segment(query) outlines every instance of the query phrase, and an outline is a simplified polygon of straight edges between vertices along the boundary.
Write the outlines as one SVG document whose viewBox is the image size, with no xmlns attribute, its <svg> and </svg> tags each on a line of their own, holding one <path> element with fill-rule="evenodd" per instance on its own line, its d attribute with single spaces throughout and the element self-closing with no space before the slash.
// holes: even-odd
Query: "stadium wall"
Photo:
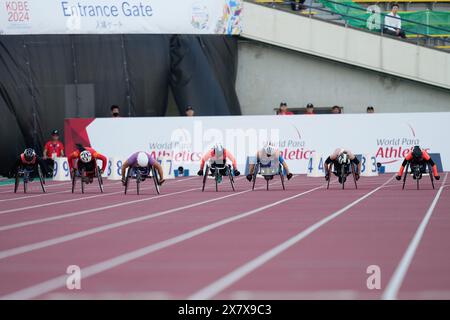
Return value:
<svg viewBox="0 0 450 320">
<path fill-rule="evenodd" d="M 363 113 L 368 105 L 374 105 L 376 112 L 421 112 L 450 111 L 450 90 L 445 89 L 375 71 L 370 70 L 296 51 L 274 46 L 251 40 L 244 39 L 239 42 L 238 49 L 238 65 L 237 90 L 243 114 L 274 114 L 274 110 L 282 100 L 287 102 L 290 107 L 304 107 L 309 101 L 317 107 L 330 107 L 336 104 L 344 107 L 344 113 Z"/>
</svg>

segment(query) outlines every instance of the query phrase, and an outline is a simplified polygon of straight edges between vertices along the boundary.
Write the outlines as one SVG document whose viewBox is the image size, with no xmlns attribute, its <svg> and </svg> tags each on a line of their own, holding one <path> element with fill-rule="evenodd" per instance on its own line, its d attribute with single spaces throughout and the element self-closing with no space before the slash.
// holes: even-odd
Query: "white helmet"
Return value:
<svg viewBox="0 0 450 320">
<path fill-rule="evenodd" d="M 271 142 L 267 142 L 264 146 L 263 149 L 266 155 L 268 156 L 272 156 L 276 151 L 275 144 Z"/>
<path fill-rule="evenodd" d="M 218 143 L 216 144 L 215 144 L 213 148 L 215 157 L 222 157 L 223 155 L 224 149 L 222 145 L 223 144 Z"/>
<path fill-rule="evenodd" d="M 86 150 L 85 150 L 80 153 L 80 160 L 84 163 L 88 163 L 92 161 L 92 155 L 90 151 Z"/>
<path fill-rule="evenodd" d="M 342 165 L 343 164 L 348 164 L 349 162 L 349 157 L 347 153 L 345 152 L 344 152 L 340 154 L 338 158 L 338 163 Z"/>
<path fill-rule="evenodd" d="M 137 156 L 137 165 L 140 167 L 147 167 L 149 162 L 148 155 L 144 152 L 139 152 Z"/>
</svg>

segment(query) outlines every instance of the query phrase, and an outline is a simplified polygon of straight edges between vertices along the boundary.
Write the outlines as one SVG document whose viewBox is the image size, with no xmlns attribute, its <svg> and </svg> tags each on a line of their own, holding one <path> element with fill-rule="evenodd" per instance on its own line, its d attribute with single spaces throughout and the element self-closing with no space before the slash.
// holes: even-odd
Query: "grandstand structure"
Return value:
<svg viewBox="0 0 450 320">
<path fill-rule="evenodd" d="M 368 105 L 375 105 L 377 112 L 420 112 L 429 111 L 444 112 L 449 110 L 450 88 L 450 56 L 448 51 L 434 45 L 440 39 L 445 42 L 445 35 L 437 36 L 424 34 L 413 37 L 413 32 L 407 33 L 408 39 L 402 39 L 384 34 L 379 30 L 371 30 L 363 26 L 359 27 L 351 24 L 356 20 L 345 21 L 344 17 L 327 8 L 318 0 L 310 5 L 306 1 L 303 11 L 293 11 L 289 2 L 250 0 L 244 2 L 245 16 L 243 23 L 243 31 L 239 39 L 239 64 L 236 86 L 243 114 L 273 114 L 273 109 L 282 101 L 287 101 L 291 108 L 301 108 L 311 101 L 317 107 L 342 106 L 346 113 L 363 113 Z M 353 3 L 362 6 L 366 4 Z"/>
<path fill-rule="evenodd" d="M 296 11 L 298 14 L 312 16 L 318 19 L 330 21 L 335 23 L 363 29 L 368 29 L 375 32 L 380 32 L 385 14 L 389 13 L 392 3 L 397 3 L 400 7 L 399 15 L 402 17 L 402 25 L 407 34 L 407 41 L 443 50 L 450 50 L 450 2 L 447 0 L 404 0 L 397 1 L 387 0 L 376 1 L 372 0 L 306 0 L 303 5 L 303 10 Z M 255 0 L 255 2 L 273 7 L 278 9 L 291 11 L 291 1 L 277 0 L 273 1 L 267 0 Z M 372 19 L 372 26 L 368 22 L 369 18 L 378 12 L 381 16 L 381 21 L 376 22 Z"/>
</svg>

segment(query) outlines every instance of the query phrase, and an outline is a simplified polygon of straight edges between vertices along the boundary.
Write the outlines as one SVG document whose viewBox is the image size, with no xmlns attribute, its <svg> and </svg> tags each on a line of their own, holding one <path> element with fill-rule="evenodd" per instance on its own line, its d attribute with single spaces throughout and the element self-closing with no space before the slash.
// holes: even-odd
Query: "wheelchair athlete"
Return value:
<svg viewBox="0 0 450 320">
<path fill-rule="evenodd" d="M 26 148 L 24 152 L 19 155 L 10 171 L 8 175 L 11 178 L 15 176 L 19 171 L 25 170 L 30 173 L 29 178 L 30 183 L 38 174 L 38 168 L 39 166 L 43 175 L 44 175 L 48 172 L 48 168 L 44 160 L 36 154 L 35 150 L 31 148 Z"/>
<path fill-rule="evenodd" d="M 351 169 L 350 165 L 356 164 L 357 169 L 355 172 L 355 179 L 359 181 L 361 169 L 361 163 L 357 158 L 350 150 L 346 150 L 342 148 L 338 148 L 326 159 L 325 164 L 325 178 L 327 182 L 330 178 L 331 167 L 334 166 L 333 174 L 338 176 L 339 183 L 343 184 L 342 183 L 346 181 L 346 177 L 351 173 Z M 342 178 L 342 170 L 345 170 L 346 175 Z"/>
<path fill-rule="evenodd" d="M 197 174 L 201 177 L 204 173 L 204 166 L 206 161 L 210 160 L 210 171 L 213 176 L 215 174 L 215 170 L 219 170 L 218 182 L 220 183 L 222 180 L 222 176 L 225 176 L 227 174 L 226 165 L 226 160 L 228 159 L 232 162 L 233 172 L 235 176 L 241 175 L 237 168 L 237 162 L 235 158 L 232 153 L 225 148 L 220 144 L 216 144 L 213 148 L 206 153 L 201 159 L 200 168 Z"/>
<path fill-rule="evenodd" d="M 405 167 L 409 163 L 412 171 L 414 167 L 419 166 L 420 176 L 416 178 L 416 175 L 413 175 L 413 179 L 419 178 L 420 180 L 422 174 L 427 172 L 427 163 L 431 166 L 433 175 L 436 180 L 440 179 L 437 169 L 436 165 L 429 155 L 426 150 L 421 149 L 420 146 L 414 146 L 413 150 L 407 154 L 397 174 L 396 179 L 401 180 Z"/>
<path fill-rule="evenodd" d="M 149 174 L 151 167 L 155 167 L 158 172 L 159 176 L 159 180 L 158 182 L 161 186 L 165 181 L 162 167 L 151 155 L 145 152 L 135 152 L 123 163 L 121 171 L 122 177 L 122 183 L 125 187 L 126 181 L 126 169 L 131 168 L 134 170 L 140 170 L 144 173 L 142 177 L 144 181 Z"/>
<path fill-rule="evenodd" d="M 85 176 L 81 177 L 86 184 L 92 183 L 95 176 L 95 169 L 97 165 L 97 159 L 102 160 L 102 167 L 98 173 L 99 175 L 103 174 L 107 164 L 107 160 L 105 156 L 99 153 L 92 148 L 88 147 L 84 147 L 80 145 L 77 145 L 77 150 L 71 153 L 68 158 L 69 167 L 70 167 L 72 175 L 76 173 L 76 169 L 80 174 L 84 168 Z"/>
<path fill-rule="evenodd" d="M 270 142 L 267 142 L 262 149 L 257 152 L 257 163 L 259 163 L 261 168 L 278 168 L 280 163 L 282 165 L 287 174 L 285 175 L 289 181 L 293 175 L 289 170 L 289 168 L 280 151 L 276 148 L 274 143 Z M 249 164 L 249 172 L 246 177 L 249 182 L 251 182 L 254 174 L 255 164 Z M 282 174 L 282 172 L 279 173 Z"/>
</svg>

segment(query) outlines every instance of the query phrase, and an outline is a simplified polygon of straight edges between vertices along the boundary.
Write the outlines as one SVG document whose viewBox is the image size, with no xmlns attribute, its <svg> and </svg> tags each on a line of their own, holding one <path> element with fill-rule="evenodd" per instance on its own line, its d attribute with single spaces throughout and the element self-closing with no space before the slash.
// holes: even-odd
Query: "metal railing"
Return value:
<svg viewBox="0 0 450 320">
<path fill-rule="evenodd" d="M 367 19 L 362 18 L 354 15 L 338 12 L 326 7 L 322 2 L 328 2 L 348 9 L 348 10 L 352 9 L 360 11 L 365 14 L 379 14 L 383 18 L 387 16 L 385 13 L 373 11 L 368 11 L 367 8 L 363 8 L 331 0 L 323 0 L 319 2 L 325 6 L 323 8 L 305 4 L 301 4 L 302 9 L 304 10 L 296 11 L 289 10 L 294 13 L 299 12 L 303 15 L 307 14 L 309 17 L 330 22 L 329 20 L 316 17 L 312 12 L 317 11 L 324 12 L 333 15 L 339 16 L 343 18 L 345 27 L 351 27 L 356 29 L 379 33 L 382 36 L 386 35 L 393 38 L 411 43 L 411 40 L 400 39 L 397 37 L 385 32 L 386 27 L 392 27 L 381 22 L 376 23 L 375 27 L 379 26 L 379 31 L 374 31 L 377 27 L 372 30 L 368 28 L 362 28 L 354 26 L 348 23 L 348 20 L 355 20 L 367 23 Z M 402 28 L 403 31 L 416 36 L 416 44 L 437 49 L 427 43 L 435 37 L 428 34 L 423 33 L 406 28 Z M 413 25 L 441 31 L 445 32 L 448 35 L 450 35 L 450 29 L 430 25 L 407 19 L 390 16 L 392 18 L 401 20 L 402 22 L 406 22 Z M 280 2 L 276 1 L 268 2 L 262 2 L 250 1 L 260 5 L 268 5 L 274 8 L 278 7 L 282 8 L 288 5 L 297 4 L 295 1 L 288 1 Z M 450 38 L 447 40 L 444 35 L 439 39 L 447 45 L 450 45 Z M 425 43 L 422 43 L 421 39 L 425 39 Z"/>
</svg>

